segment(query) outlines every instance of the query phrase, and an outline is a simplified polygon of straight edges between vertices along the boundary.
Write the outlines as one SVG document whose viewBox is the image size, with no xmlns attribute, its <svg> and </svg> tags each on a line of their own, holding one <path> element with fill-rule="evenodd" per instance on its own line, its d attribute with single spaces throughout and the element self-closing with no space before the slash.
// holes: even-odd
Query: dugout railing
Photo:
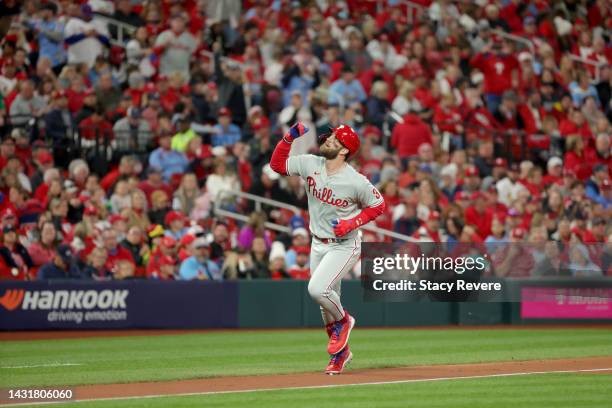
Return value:
<svg viewBox="0 0 612 408">
<path fill-rule="evenodd" d="M 242 213 L 238 210 L 225 207 L 221 204 L 227 201 L 228 197 L 240 200 L 244 202 L 252 202 L 256 211 L 262 211 L 263 207 L 266 206 L 279 210 L 285 210 L 290 212 L 294 215 L 301 215 L 304 211 L 298 207 L 285 203 L 267 198 L 236 190 L 228 190 L 226 189 L 219 192 L 213 201 L 213 213 L 217 216 L 230 218 L 242 222 L 248 222 L 249 216 Z M 413 237 L 378 227 L 372 224 L 368 224 L 362 228 L 377 235 L 381 238 L 388 238 L 399 241 L 408 242 L 417 242 Z M 291 227 L 270 222 L 266 222 L 264 227 L 280 232 L 287 233 L 291 233 Z"/>
</svg>

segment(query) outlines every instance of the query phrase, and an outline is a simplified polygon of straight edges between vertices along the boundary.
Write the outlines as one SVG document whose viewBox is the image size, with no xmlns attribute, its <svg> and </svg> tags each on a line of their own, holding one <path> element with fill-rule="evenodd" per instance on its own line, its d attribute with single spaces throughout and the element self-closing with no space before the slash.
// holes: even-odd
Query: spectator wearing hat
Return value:
<svg viewBox="0 0 612 408">
<path fill-rule="evenodd" d="M 606 189 L 610 190 L 610 179 L 608 166 L 601 164 L 596 164 L 593 168 L 593 174 L 586 182 L 586 189 L 585 191 L 586 197 L 595 202 L 602 205 L 606 209 L 612 205 L 612 202 Z"/>
<path fill-rule="evenodd" d="M 96 145 L 96 141 L 100 145 L 110 145 L 114 137 L 112 130 L 112 125 L 104 116 L 105 110 L 100 106 L 96 106 L 94 112 L 79 123 L 78 128 L 80 138 L 82 147 L 86 148 L 90 148 Z"/>
<path fill-rule="evenodd" d="M 79 268 L 74 259 L 74 254 L 70 246 L 66 244 L 62 244 L 57 247 L 52 261 L 42 266 L 38 272 L 37 280 L 64 279 L 82 279 L 83 277 Z"/>
<path fill-rule="evenodd" d="M 545 185 L 558 184 L 562 181 L 563 163 L 562 159 L 558 157 L 554 156 L 548 159 L 546 168 L 547 172 L 543 178 L 543 182 Z"/>
<path fill-rule="evenodd" d="M 72 108 L 71 110 L 74 116 L 74 123 L 78 125 L 85 119 L 89 117 L 96 112 L 98 106 L 98 102 L 96 94 L 93 88 L 88 88 L 83 91 L 82 102 L 73 112 Z M 70 89 L 65 92 L 69 95 L 69 107 L 72 102 L 75 96 L 73 91 L 72 93 Z"/>
<path fill-rule="evenodd" d="M 163 256 L 150 262 L 153 262 L 156 264 L 152 265 L 153 271 L 149 278 L 153 279 L 162 280 L 173 280 L 177 279 L 176 270 L 176 261 L 174 257 L 170 256 Z"/>
<path fill-rule="evenodd" d="M 118 154 L 146 154 L 151 150 L 153 141 L 153 134 L 148 122 L 142 119 L 142 113 L 139 108 L 129 107 L 125 117 L 117 121 L 113 127 L 113 131 L 115 135 L 115 148 Z"/>
<path fill-rule="evenodd" d="M 219 123 L 214 126 L 214 132 L 211 139 L 213 147 L 220 146 L 230 146 L 235 144 L 240 141 L 242 136 L 240 128 L 231 122 L 231 111 L 226 107 L 222 107 L 218 113 Z"/>
<path fill-rule="evenodd" d="M 167 133 L 162 133 L 159 138 L 159 147 L 152 152 L 149 157 L 149 164 L 150 168 L 160 169 L 162 176 L 164 182 L 168 182 L 172 177 L 173 175 L 183 173 L 189 164 L 187 159 L 184 153 L 171 148 L 173 139 L 171 135 Z"/>
<path fill-rule="evenodd" d="M 119 244 L 117 233 L 114 229 L 108 228 L 102 232 L 102 240 L 103 246 L 107 252 L 107 259 L 104 267 L 111 272 L 115 277 L 115 274 L 120 273 L 121 263 L 126 262 L 132 264 L 132 274 L 134 273 L 135 265 L 134 260 L 129 250 Z"/>
<path fill-rule="evenodd" d="M 519 168 L 517 163 L 512 163 L 505 178 L 496 183 L 496 187 L 499 197 L 499 201 L 509 207 L 518 197 L 522 192 L 527 192 L 527 190 L 523 184 L 519 180 Z"/>
<path fill-rule="evenodd" d="M 470 61 L 471 66 L 481 71 L 484 76 L 484 94 L 486 105 L 490 112 L 496 112 L 499 104 L 501 103 L 503 93 L 513 88 L 515 84 L 518 85 L 518 73 L 519 65 L 517 59 L 511 54 L 505 54 L 503 51 L 503 43 L 498 39 L 494 39 L 492 43 L 486 44 L 482 51 L 473 56 Z M 488 22 L 495 21 L 495 19 Z"/>
<path fill-rule="evenodd" d="M 45 264 L 52 262 L 56 254 L 56 250 L 59 243 L 58 239 L 59 235 L 53 222 L 45 221 L 40 227 L 39 233 L 40 235 L 38 240 L 29 245 L 27 249 L 32 261 L 34 267 L 39 267 Z"/>
<path fill-rule="evenodd" d="M 206 238 L 200 237 L 195 240 L 193 244 L 194 250 L 195 251 L 194 255 L 184 260 L 180 265 L 179 274 L 181 280 L 192 280 L 196 279 L 203 280 L 221 280 L 222 278 L 221 271 L 218 265 L 210 259 L 210 246 Z"/>
<path fill-rule="evenodd" d="M 165 232 L 165 236 L 169 236 L 178 241 L 186 234 L 187 230 L 185 227 L 185 219 L 184 214 L 180 212 L 175 210 L 171 210 L 166 214 L 164 218 Z"/>
<path fill-rule="evenodd" d="M 248 142 L 248 160 L 252 167 L 252 174 L 260 174 L 264 165 L 270 161 L 274 146 L 272 142 L 270 123 L 266 116 L 254 119 L 252 126 L 254 134 L 252 138 Z"/>
<path fill-rule="evenodd" d="M 179 73 L 184 81 L 188 81 L 191 75 L 189 63 L 191 57 L 199 44 L 192 34 L 185 30 L 185 22 L 182 15 L 178 14 L 170 18 L 170 28 L 164 31 L 158 35 L 155 41 L 154 48 L 155 53 L 159 55 L 160 61 L 159 72 L 163 75 L 169 76 L 175 73 Z"/>
<path fill-rule="evenodd" d="M 287 272 L 292 279 L 299 280 L 306 280 L 310 279 L 310 269 L 309 265 L 310 247 L 308 246 L 300 246 L 298 247 L 294 247 L 293 249 L 296 254 L 295 263 L 288 267 Z"/>
<path fill-rule="evenodd" d="M 11 58 L 5 58 L 2 65 L 2 69 L 0 71 L 0 94 L 8 96 L 13 93 L 17 86 L 20 78 L 17 77 L 17 71 L 14 60 Z M 5 106 L 4 97 L 0 100 L 2 103 L 2 110 L 6 112 L 9 106 Z"/>
<path fill-rule="evenodd" d="M 190 125 L 190 121 L 188 117 L 183 114 L 179 114 L 175 120 L 177 132 L 172 137 L 171 147 L 172 149 L 181 153 L 185 153 L 190 142 L 194 138 L 198 137 Z"/>
<path fill-rule="evenodd" d="M 64 31 L 64 37 L 67 48 L 67 59 L 69 64 L 78 64 L 85 63 L 89 69 L 94 65 L 96 58 L 104 52 L 104 47 L 110 46 L 108 30 L 105 23 L 100 20 L 93 19 L 93 12 L 91 6 L 87 4 L 82 4 L 79 15 L 71 17 L 66 24 Z"/>
<path fill-rule="evenodd" d="M 291 240 L 289 248 L 286 252 L 285 257 L 285 265 L 295 265 L 296 263 L 297 252 L 296 252 L 295 248 L 300 247 L 306 247 L 310 244 L 308 230 L 303 226 L 293 229 L 291 236 Z"/>
<path fill-rule="evenodd" d="M 495 276 L 500 277 L 511 277 L 515 278 L 528 277 L 532 274 L 535 265 L 535 261 L 528 247 L 524 242 L 527 233 L 523 228 L 517 227 L 511 230 L 509 236 L 509 243 L 504 246 L 498 248 L 496 252 L 491 255 L 491 259 Z"/>
<path fill-rule="evenodd" d="M 197 121 L 201 123 L 213 123 L 217 121 L 218 117 L 217 115 L 220 108 L 219 103 L 219 97 L 217 85 L 214 81 L 209 82 L 199 81 L 194 85 L 192 98 L 192 102 L 196 113 Z"/>
<path fill-rule="evenodd" d="M 481 181 L 480 174 L 477 167 L 473 165 L 468 165 L 465 169 L 465 175 L 464 173 L 463 183 L 461 186 L 461 190 L 469 194 L 471 194 L 480 191 Z"/>
<path fill-rule="evenodd" d="M 504 130 L 509 130 L 524 129 L 524 125 L 523 118 L 517 112 L 518 97 L 514 91 L 505 91 L 501 98 L 501 102 L 493 113 L 493 115 L 496 120 Z"/>
<path fill-rule="evenodd" d="M 0 275 L 3 279 L 18 280 L 27 280 L 32 278 L 30 272 L 34 265 L 28 251 L 19 241 L 19 237 L 15 226 L 5 223 L 6 219 L 3 219 L 2 240 L 0 247 Z"/>
<path fill-rule="evenodd" d="M 59 70 L 66 61 L 66 54 L 64 46 L 64 25 L 62 21 L 56 18 L 58 10 L 57 5 L 51 1 L 41 5 L 39 9 L 38 18 L 34 18 L 26 21 L 26 26 L 34 30 L 38 39 L 38 46 L 39 54 L 38 58 L 45 58 L 49 60 L 57 75 Z"/>
<path fill-rule="evenodd" d="M 149 232 L 149 237 L 154 236 L 152 246 L 152 250 L 148 259 L 146 269 L 146 274 L 147 278 L 155 278 L 159 276 L 160 266 L 162 258 L 167 257 L 175 258 L 177 254 L 177 241 L 173 238 L 168 236 L 158 235 L 159 233 L 164 234 L 163 227 L 159 226 Z"/>
<path fill-rule="evenodd" d="M 281 241 L 276 241 L 272 243 L 269 258 L 269 266 L 270 278 L 274 280 L 278 280 L 288 278 L 290 277 L 287 272 L 287 268 L 285 263 L 285 259 L 286 251 L 284 246 Z"/>
</svg>

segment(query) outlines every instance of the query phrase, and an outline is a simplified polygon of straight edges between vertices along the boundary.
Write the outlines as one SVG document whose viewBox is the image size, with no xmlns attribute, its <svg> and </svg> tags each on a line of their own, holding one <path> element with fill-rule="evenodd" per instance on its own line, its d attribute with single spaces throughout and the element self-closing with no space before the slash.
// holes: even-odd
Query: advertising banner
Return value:
<svg viewBox="0 0 612 408">
<path fill-rule="evenodd" d="M 46 282 L 0 282 L 0 330 L 83 329 L 158 328 L 219 328 L 236 327 L 238 320 L 237 302 L 238 292 L 236 282 L 184 282 L 128 281 L 106 282 L 48 281 Z"/>
<path fill-rule="evenodd" d="M 612 319 L 612 288 L 595 288 L 577 287 L 573 288 L 535 287 L 523 287 L 521 291 L 523 298 L 521 305 L 521 317 L 525 319 L 595 319 L 599 320 L 606 319 Z"/>
</svg>

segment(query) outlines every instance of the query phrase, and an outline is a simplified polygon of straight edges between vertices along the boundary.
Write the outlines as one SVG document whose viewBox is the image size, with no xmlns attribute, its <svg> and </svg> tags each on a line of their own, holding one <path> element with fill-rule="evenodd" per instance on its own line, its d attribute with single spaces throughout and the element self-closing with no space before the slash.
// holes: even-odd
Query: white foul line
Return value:
<svg viewBox="0 0 612 408">
<path fill-rule="evenodd" d="M 334 388 L 356 386 L 385 385 L 392 384 L 401 384 L 452 380 L 475 379 L 502 377 L 550 374 L 579 373 L 598 372 L 612 371 L 612 367 L 610 368 L 567 370 L 541 371 L 508 373 L 481 375 L 450 377 L 443 377 L 415 379 L 359 383 L 343 384 L 333 384 L 308 386 L 285 387 L 239 390 L 217 391 L 210 391 L 170 394 L 156 394 L 139 396 L 117 397 L 69 400 L 63 401 L 19 403 L 3 405 L 4 406 L 39 405 L 66 403 L 91 402 L 143 399 L 174 397 L 199 396 L 210 395 L 248 393 L 274 391 L 296 390 L 317 389 Z"/>
<path fill-rule="evenodd" d="M 51 363 L 49 364 L 30 365 L 14 366 L 0 366 L 0 369 L 19 369 L 30 368 L 51 367 L 72 366 L 79 366 L 83 364 L 77 363 Z"/>
</svg>

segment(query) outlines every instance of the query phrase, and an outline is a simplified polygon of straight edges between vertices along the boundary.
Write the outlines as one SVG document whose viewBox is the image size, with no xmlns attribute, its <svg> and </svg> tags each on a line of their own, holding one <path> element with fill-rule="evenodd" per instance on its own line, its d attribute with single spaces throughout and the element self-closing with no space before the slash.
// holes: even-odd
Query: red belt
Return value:
<svg viewBox="0 0 612 408">
<path fill-rule="evenodd" d="M 350 240 L 348 239 L 330 238 L 321 238 L 315 235 L 312 236 L 324 244 L 339 243 L 344 242 Z"/>
</svg>

